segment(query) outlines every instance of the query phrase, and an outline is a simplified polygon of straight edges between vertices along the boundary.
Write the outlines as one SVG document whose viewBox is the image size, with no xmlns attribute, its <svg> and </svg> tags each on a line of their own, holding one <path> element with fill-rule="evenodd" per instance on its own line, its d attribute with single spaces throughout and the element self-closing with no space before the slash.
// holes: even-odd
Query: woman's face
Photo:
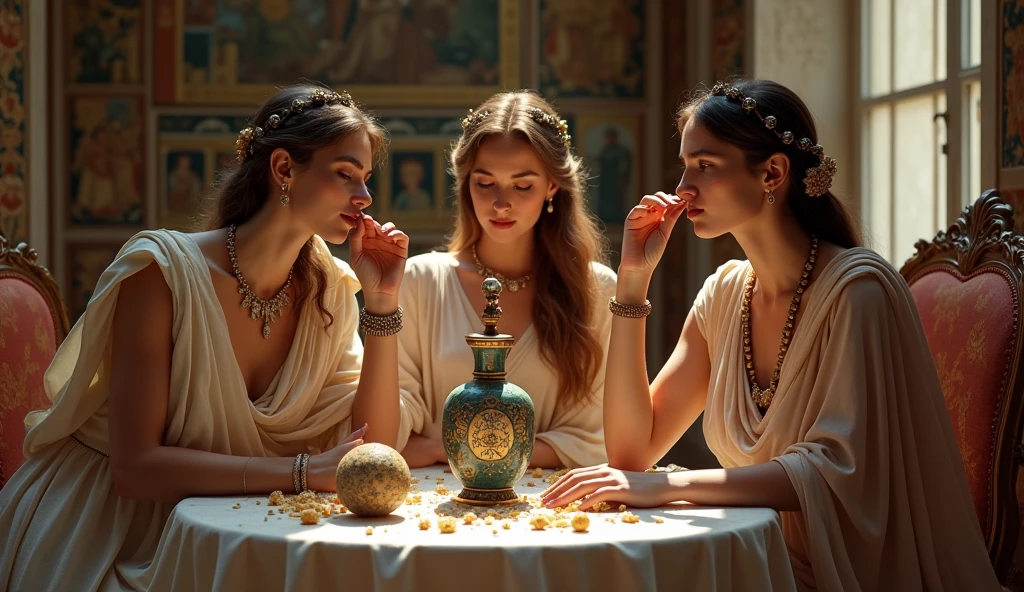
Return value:
<svg viewBox="0 0 1024 592">
<path fill-rule="evenodd" d="M 491 136 L 481 142 L 470 171 L 469 188 L 476 217 L 487 237 L 497 243 L 515 243 L 531 231 L 542 214 L 546 200 L 554 196 L 558 188 L 546 169 L 541 159 L 528 141 L 518 136 L 505 137 Z"/>
<path fill-rule="evenodd" d="M 349 232 L 358 222 L 362 211 L 373 202 L 366 185 L 372 173 L 372 151 L 369 135 L 363 132 L 349 133 L 333 144 L 315 152 L 309 162 L 295 167 L 289 189 L 289 205 L 295 214 L 327 242 L 341 244 L 346 240 Z"/>
<path fill-rule="evenodd" d="M 702 238 L 713 238 L 735 230 L 751 222 L 768 206 L 764 186 L 766 173 L 758 167 L 749 167 L 745 155 L 739 148 L 720 141 L 692 116 L 682 130 L 679 157 L 683 172 L 675 191 L 676 195 L 687 202 L 687 217 L 692 222 L 695 234 Z"/>
</svg>

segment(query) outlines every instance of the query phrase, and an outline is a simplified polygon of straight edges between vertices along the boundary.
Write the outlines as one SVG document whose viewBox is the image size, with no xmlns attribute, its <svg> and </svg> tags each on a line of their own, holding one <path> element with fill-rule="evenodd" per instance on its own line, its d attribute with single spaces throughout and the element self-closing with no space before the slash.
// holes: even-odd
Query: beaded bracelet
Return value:
<svg viewBox="0 0 1024 592">
<path fill-rule="evenodd" d="M 296 495 L 301 493 L 300 471 L 302 463 L 302 454 L 298 454 L 300 455 L 296 455 L 293 467 L 293 471 L 292 475 L 293 479 L 293 486 L 295 490 Z"/>
<path fill-rule="evenodd" d="M 618 302 L 612 296 L 609 300 L 609 308 L 612 314 L 622 317 L 631 318 L 645 318 L 651 313 L 653 308 L 649 300 L 645 300 L 643 304 L 623 304 Z"/>
<path fill-rule="evenodd" d="M 301 454 L 302 458 L 300 474 L 300 479 L 301 491 L 305 491 L 308 489 L 307 480 L 307 471 L 308 465 L 310 458 L 310 454 Z"/>
<path fill-rule="evenodd" d="M 366 335 L 381 337 L 385 337 L 397 334 L 403 328 L 403 310 L 400 305 L 394 314 L 380 316 L 368 313 L 364 307 L 360 311 L 359 319 L 360 327 Z"/>
</svg>

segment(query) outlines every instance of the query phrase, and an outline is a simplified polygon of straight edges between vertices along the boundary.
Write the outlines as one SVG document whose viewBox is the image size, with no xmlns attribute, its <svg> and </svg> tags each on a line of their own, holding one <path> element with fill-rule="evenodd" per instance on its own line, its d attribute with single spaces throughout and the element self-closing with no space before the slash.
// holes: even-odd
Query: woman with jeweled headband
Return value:
<svg viewBox="0 0 1024 592">
<path fill-rule="evenodd" d="M 409 239 L 390 223 L 382 225 L 361 212 L 372 202 L 365 185 L 386 142 L 385 130 L 345 94 L 309 84 L 279 90 L 237 138 L 238 164 L 219 186 L 205 231 L 188 234 L 169 230 L 144 231 L 131 238 L 101 277 L 87 309 L 57 353 L 45 379 L 52 408 L 28 415 L 27 460 L 0 492 L 0 588 L 16 590 L 145 590 L 156 566 L 151 564 L 165 523 L 176 502 L 190 496 L 266 494 L 273 491 L 334 491 L 338 460 L 364 440 L 394 445 L 401 428 L 396 337 L 403 325 L 398 299 Z M 352 266 L 331 256 L 324 241 L 341 243 L 349 239 Z M 354 294 L 362 287 L 366 306 L 360 311 Z M 365 350 L 356 329 L 361 326 L 366 336 Z"/>
<path fill-rule="evenodd" d="M 911 292 L 897 271 L 876 253 L 861 247 L 857 230 L 840 201 L 829 191 L 838 165 L 818 143 L 810 111 L 791 90 L 770 81 L 739 81 L 715 86 L 681 107 L 678 114 L 682 176 L 674 194 L 647 195 L 627 216 L 616 294 L 609 304 L 614 317 L 607 369 L 604 419 L 609 465 L 571 471 L 543 494 L 545 504 L 558 507 L 580 498 L 584 509 L 606 501 L 649 507 L 676 501 L 715 506 L 767 506 L 779 511 L 797 582 L 803 590 L 999 590 L 969 493 L 965 473 L 934 365 Z M 643 355 L 648 284 L 676 222 L 685 214 L 699 238 L 710 239 L 730 232 L 749 259 L 727 262 L 708 278 L 689 312 L 674 353 L 649 385 Z M 668 473 L 644 471 L 661 458 L 702 412 L 706 442 L 725 468 Z"/>
<path fill-rule="evenodd" d="M 406 329 L 400 337 L 400 377 L 403 401 L 403 424 L 410 428 L 398 438 L 405 458 L 414 467 L 448 462 L 441 440 L 442 409 L 449 393 L 473 375 L 473 354 L 464 336 L 482 330 L 480 316 L 486 304 L 480 283 L 489 275 L 502 281 L 500 331 L 517 338 L 506 365 L 508 380 L 526 389 L 534 403 L 536 435 L 530 466 L 547 468 L 583 466 L 605 461 L 601 408 L 606 354 L 612 316 L 602 304 L 614 293 L 615 273 L 599 262 L 604 253 L 603 238 L 584 199 L 586 175 L 580 157 L 574 152 L 566 124 L 538 93 L 526 91 L 495 94 L 463 119 L 463 134 L 453 147 L 450 161 L 457 211 L 455 226 L 445 252 L 430 253 L 410 258 L 399 301 L 406 312 Z"/>
</svg>

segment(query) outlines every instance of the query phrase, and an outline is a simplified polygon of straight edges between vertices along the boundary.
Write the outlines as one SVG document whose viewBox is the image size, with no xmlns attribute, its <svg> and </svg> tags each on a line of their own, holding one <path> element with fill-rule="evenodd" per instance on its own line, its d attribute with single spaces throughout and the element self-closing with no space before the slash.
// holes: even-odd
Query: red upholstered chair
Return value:
<svg viewBox="0 0 1024 592">
<path fill-rule="evenodd" d="M 957 438 L 976 511 L 999 580 L 1007 582 L 1017 570 L 1012 569 L 1020 528 L 1017 489 L 1018 468 L 1022 460 L 1022 403 L 1024 399 L 1024 373 L 1021 368 L 1022 342 L 1021 293 L 1024 274 L 1024 237 L 1014 233 L 1014 210 L 992 189 L 967 208 L 946 232 L 940 231 L 932 241 L 917 241 L 915 255 L 908 260 L 900 271 L 911 287 L 942 385 L 943 392 Z"/>
<path fill-rule="evenodd" d="M 37 253 L 22 243 L 13 249 L 4 237 L 0 235 L 0 488 L 24 461 L 22 448 L 25 432 L 23 420 L 28 411 L 49 407 L 43 388 L 43 376 L 55 354 L 57 347 L 69 331 L 68 315 L 54 280 L 48 271 L 37 263 Z"/>
</svg>

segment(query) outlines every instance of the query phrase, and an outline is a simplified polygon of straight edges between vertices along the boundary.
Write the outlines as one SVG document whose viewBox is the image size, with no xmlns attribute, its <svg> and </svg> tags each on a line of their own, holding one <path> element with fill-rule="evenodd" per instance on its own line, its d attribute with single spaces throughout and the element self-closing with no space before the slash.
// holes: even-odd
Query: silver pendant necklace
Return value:
<svg viewBox="0 0 1024 592">
<path fill-rule="evenodd" d="M 241 273 L 237 262 L 234 239 L 236 226 L 230 225 L 227 232 L 227 248 L 234 275 L 239 285 L 238 292 L 244 296 L 240 306 L 250 309 L 250 318 L 254 320 L 259 318 L 263 319 L 262 337 L 269 340 L 270 332 L 270 323 L 277 319 L 282 313 L 283 308 L 291 302 L 288 292 L 292 279 L 294 268 L 290 270 L 285 284 L 275 296 L 269 300 L 265 300 L 256 295 L 249 287 Z"/>
</svg>

